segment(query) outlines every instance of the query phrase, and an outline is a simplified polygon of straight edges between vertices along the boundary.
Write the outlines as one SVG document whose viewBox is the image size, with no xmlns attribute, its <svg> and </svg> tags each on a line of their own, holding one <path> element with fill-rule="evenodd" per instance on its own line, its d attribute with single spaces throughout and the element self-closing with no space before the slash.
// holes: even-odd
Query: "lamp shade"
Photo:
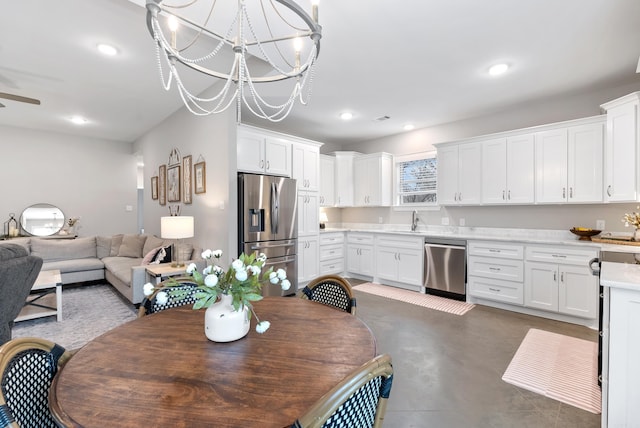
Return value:
<svg viewBox="0 0 640 428">
<path fill-rule="evenodd" d="M 161 218 L 161 237 L 164 239 L 179 239 L 194 237 L 194 217 L 190 216 L 166 216 Z"/>
<path fill-rule="evenodd" d="M 328 218 L 326 213 L 325 212 L 321 212 L 319 215 L 319 218 L 320 222 L 324 223 L 328 222 Z"/>
</svg>

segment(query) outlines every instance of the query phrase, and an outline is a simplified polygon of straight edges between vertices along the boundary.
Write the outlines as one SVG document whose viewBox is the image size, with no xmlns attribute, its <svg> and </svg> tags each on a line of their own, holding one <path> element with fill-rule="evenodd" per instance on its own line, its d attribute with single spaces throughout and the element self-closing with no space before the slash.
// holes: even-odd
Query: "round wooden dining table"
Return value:
<svg viewBox="0 0 640 428">
<path fill-rule="evenodd" d="M 289 426 L 317 400 L 351 372 L 376 355 L 375 339 L 369 328 L 357 317 L 322 304 L 294 297 L 266 297 L 253 305 L 261 320 L 270 320 L 271 328 L 261 335 L 255 331 L 255 316 L 251 321 L 252 327 L 247 336 L 234 342 L 220 343 L 209 341 L 204 334 L 204 310 L 194 310 L 189 306 L 166 310 L 128 322 L 96 338 L 77 351 L 55 378 L 51 389 L 50 406 L 55 419 L 63 426 L 80 427 L 198 427 L 238 427 L 242 426 L 281 427 Z"/>
</svg>

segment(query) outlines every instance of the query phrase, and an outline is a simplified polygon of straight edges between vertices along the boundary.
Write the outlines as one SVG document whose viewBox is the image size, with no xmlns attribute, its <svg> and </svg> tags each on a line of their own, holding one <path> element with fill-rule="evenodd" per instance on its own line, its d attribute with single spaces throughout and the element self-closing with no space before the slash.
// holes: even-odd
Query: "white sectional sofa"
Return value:
<svg viewBox="0 0 640 428">
<path fill-rule="evenodd" d="M 112 285 L 125 297 L 134 304 L 140 303 L 144 298 L 143 287 L 146 282 L 146 265 L 153 261 L 154 250 L 171 245 L 171 242 L 149 235 L 130 234 L 122 235 L 81 237 L 74 239 L 57 239 L 30 237 L 16 238 L 0 242 L 19 244 L 26 248 L 28 253 L 43 258 L 42 270 L 60 269 L 63 284 L 67 284 L 106 279 Z M 193 248 L 191 244 L 181 243 L 180 250 L 183 261 L 192 259 Z"/>
</svg>

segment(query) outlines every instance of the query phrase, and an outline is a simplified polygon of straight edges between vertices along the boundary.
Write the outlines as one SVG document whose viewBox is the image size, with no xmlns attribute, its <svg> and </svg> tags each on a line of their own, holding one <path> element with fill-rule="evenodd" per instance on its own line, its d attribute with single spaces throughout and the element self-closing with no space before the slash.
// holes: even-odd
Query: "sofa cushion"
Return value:
<svg viewBox="0 0 640 428">
<path fill-rule="evenodd" d="M 35 238 L 31 239 L 31 254 L 40 257 L 45 261 L 69 260 L 87 258 L 97 258 L 96 247 L 96 237 L 84 237 L 86 238 L 66 239 L 39 239 Z"/>
<path fill-rule="evenodd" d="M 7 244 L 17 244 L 25 248 L 27 252 L 27 254 L 30 254 L 30 238 L 28 237 L 17 237 L 19 238 L 14 238 L 6 240 L 0 241 L 0 245 Z"/>
<path fill-rule="evenodd" d="M 165 243 L 165 240 L 152 235 L 148 235 L 145 242 L 142 253 L 144 254 L 142 255 L 147 255 L 150 251 L 154 249 L 158 249 L 160 247 L 165 246 L 169 243 Z"/>
<path fill-rule="evenodd" d="M 143 249 L 146 239 L 146 235 L 124 235 L 117 256 L 122 257 L 129 257 L 142 258 L 144 254 L 143 253 Z"/>
<path fill-rule="evenodd" d="M 76 272 L 80 272 L 104 269 L 104 263 L 100 260 L 96 258 L 85 258 L 83 259 L 63 260 L 53 261 L 49 261 L 43 264 L 42 270 L 51 270 L 58 269 L 61 273 Z"/>
<path fill-rule="evenodd" d="M 110 256 L 111 251 L 111 247 L 112 237 L 110 236 L 96 236 L 96 243 L 97 257 L 101 259 Z"/>
<path fill-rule="evenodd" d="M 123 234 L 118 234 L 112 236 L 110 252 L 110 256 L 113 257 L 117 256 L 121 244 L 124 236 Z"/>
<path fill-rule="evenodd" d="M 139 266 L 143 258 L 117 257 L 107 257 L 101 261 L 103 261 L 106 269 L 117 278 L 130 286 L 131 284 L 132 266 Z"/>
</svg>

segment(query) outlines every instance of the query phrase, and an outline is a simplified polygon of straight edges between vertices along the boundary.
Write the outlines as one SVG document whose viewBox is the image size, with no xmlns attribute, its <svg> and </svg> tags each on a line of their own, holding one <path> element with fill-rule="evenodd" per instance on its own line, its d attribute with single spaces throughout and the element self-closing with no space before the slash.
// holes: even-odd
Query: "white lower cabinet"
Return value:
<svg viewBox="0 0 640 428">
<path fill-rule="evenodd" d="M 308 236 L 310 237 L 298 237 L 298 250 L 297 254 L 298 262 L 298 280 L 299 288 L 307 283 L 311 280 L 319 276 L 319 241 L 317 237 Z"/>
<path fill-rule="evenodd" d="M 374 273 L 373 265 L 374 255 L 374 239 L 373 234 L 361 233 L 356 233 L 350 232 L 347 236 L 347 272 L 351 274 L 373 277 Z"/>
<path fill-rule="evenodd" d="M 380 235 L 376 237 L 376 279 L 393 281 L 416 286 L 422 286 L 423 279 L 424 245 L 424 237 L 407 237 L 395 235 Z"/>
<path fill-rule="evenodd" d="M 333 232 L 329 233 L 320 233 L 320 245 L 319 249 L 320 255 L 319 257 L 320 263 L 319 275 L 340 274 L 345 271 L 345 254 L 344 233 L 340 232 Z"/>
<path fill-rule="evenodd" d="M 525 306 L 532 308 L 583 318 L 594 319 L 598 317 L 598 279 L 592 275 L 588 265 L 589 260 L 598 256 L 598 250 L 590 250 L 560 247 L 527 246 L 526 250 L 525 273 Z"/>
<path fill-rule="evenodd" d="M 520 244 L 505 243 L 484 241 L 468 241 L 468 291 L 471 296 L 494 301 L 516 305 L 524 304 L 523 263 L 524 246 Z"/>
</svg>

